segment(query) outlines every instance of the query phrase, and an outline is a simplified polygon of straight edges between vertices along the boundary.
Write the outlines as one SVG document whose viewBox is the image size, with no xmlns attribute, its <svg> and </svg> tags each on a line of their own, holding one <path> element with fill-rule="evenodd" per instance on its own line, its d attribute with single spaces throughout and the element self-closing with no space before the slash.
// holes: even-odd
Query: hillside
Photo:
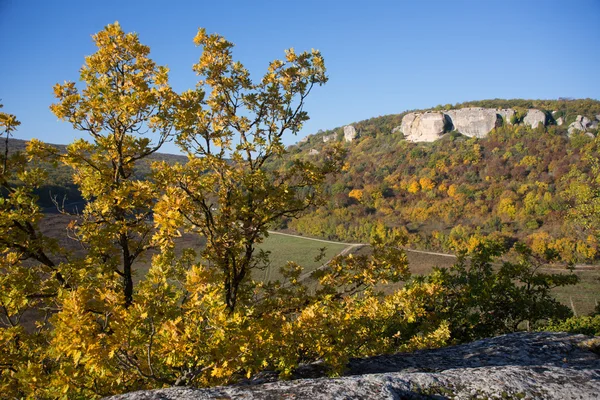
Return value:
<svg viewBox="0 0 600 400">
<path fill-rule="evenodd" d="M 72 170 L 67 166 L 60 164 L 54 165 L 50 163 L 41 163 L 40 166 L 46 170 L 47 174 L 46 184 L 39 188 L 36 193 L 40 199 L 40 204 L 44 207 L 50 209 L 55 208 L 51 198 L 55 197 L 60 200 L 66 197 L 66 203 L 81 202 L 82 199 L 78 189 L 73 183 L 72 178 Z M 135 175 L 139 180 L 149 175 L 151 163 L 157 161 L 166 161 L 171 164 L 178 162 L 185 163 L 187 159 L 185 156 L 162 153 L 156 153 L 151 155 L 146 159 L 141 160 L 136 166 L 135 171 Z M 24 152 L 28 141 L 11 138 L 9 141 L 9 153 L 18 152 Z M 66 152 L 66 145 L 58 144 L 50 144 L 62 153 Z M 4 153 L 5 145 L 5 141 L 0 141 L 0 152 Z"/>
<path fill-rule="evenodd" d="M 555 125 L 556 120 L 562 117 L 568 125 L 574 121 L 578 114 L 593 119 L 600 111 L 600 101 L 592 99 L 582 99 L 574 100 L 570 99 L 548 100 L 502 99 L 485 100 L 473 101 L 455 104 L 438 105 L 429 109 L 417 109 L 407 110 L 401 113 L 375 117 L 365 120 L 351 123 L 362 137 L 378 137 L 391 134 L 395 128 L 401 125 L 402 119 L 406 114 L 413 112 L 436 111 L 474 107 L 479 107 L 499 109 L 513 108 L 519 111 L 524 111 L 528 109 L 539 109 L 548 112 L 552 118 L 551 125 Z M 315 134 L 308 136 L 306 140 L 299 143 L 300 147 L 304 147 L 308 144 L 320 144 L 323 137 L 334 134 L 343 135 L 343 127 L 337 127 L 332 129 L 322 130 Z M 557 113 L 552 114 L 553 110 Z"/>
<path fill-rule="evenodd" d="M 289 158 L 317 158 L 324 148 L 340 142 L 348 152 L 344 172 L 329 180 L 327 204 L 298 220 L 287 222 L 287 227 L 304 234 L 346 241 L 366 241 L 375 228 L 383 224 L 404 230 L 413 246 L 430 249 L 451 250 L 470 234 L 496 235 L 509 243 L 518 239 L 526 241 L 541 252 L 554 251 L 570 262 L 590 262 L 597 258 L 597 243 L 591 232 L 573 218 L 573 208 L 580 194 L 588 193 L 593 197 L 594 179 L 591 160 L 599 158 L 599 142 L 593 138 L 598 131 L 590 128 L 587 133 L 569 130 L 570 124 L 584 117 L 594 119 L 600 112 L 600 101 L 587 100 L 489 100 L 437 107 L 428 111 L 458 109 L 470 107 L 511 108 L 523 117 L 529 107 L 536 107 L 547 116 L 547 122 L 534 128 L 517 120 L 494 127 L 485 138 L 467 137 L 454 130 L 431 143 L 414 143 L 406 140 L 399 128 L 406 113 L 375 118 L 352 124 L 358 134 L 357 138 L 349 142 L 343 139 L 343 128 L 320 132 L 290 148 Z M 560 117 L 563 125 L 555 124 Z M 412 110 L 421 113 L 428 110 Z"/>
</svg>

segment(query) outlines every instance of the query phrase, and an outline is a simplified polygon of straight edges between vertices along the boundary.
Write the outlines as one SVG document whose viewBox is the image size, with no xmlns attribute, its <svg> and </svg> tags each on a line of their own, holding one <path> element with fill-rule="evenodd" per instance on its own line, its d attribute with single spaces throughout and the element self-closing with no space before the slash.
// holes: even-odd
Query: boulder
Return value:
<svg viewBox="0 0 600 400">
<path fill-rule="evenodd" d="M 352 125 L 347 125 L 349 126 L 344 126 L 343 130 L 344 132 L 344 138 L 346 142 L 350 142 L 354 140 L 358 136 L 356 130 Z"/>
<path fill-rule="evenodd" d="M 337 134 L 334 133 L 329 135 L 324 135 L 322 138 L 324 143 L 326 143 L 330 141 L 335 141 L 337 137 Z"/>
<path fill-rule="evenodd" d="M 591 122 L 592 121 L 588 118 L 584 116 L 578 115 L 576 118 L 575 122 L 579 122 L 580 123 L 584 126 L 587 127 Z"/>
<path fill-rule="evenodd" d="M 462 108 L 464 109 L 450 110 L 445 113 L 450 119 L 455 130 L 466 136 L 472 137 L 483 138 L 487 136 L 490 131 L 499 126 L 499 120 L 497 110 L 482 108 Z"/>
<path fill-rule="evenodd" d="M 511 121 L 512 117 L 515 115 L 515 111 L 512 109 L 499 109 L 498 111 L 497 109 L 497 114 L 501 116 L 503 119 L 505 125 L 509 125 L 512 124 Z"/>
<path fill-rule="evenodd" d="M 595 116 L 596 120 L 600 121 L 600 114 L 598 114 Z"/>
<path fill-rule="evenodd" d="M 556 120 L 556 124 L 559 126 L 563 125 L 564 123 L 564 119 L 561 117 L 560 117 Z"/>
<path fill-rule="evenodd" d="M 568 128 L 568 134 L 571 135 L 577 131 L 584 132 L 588 129 L 597 129 L 598 125 L 597 121 L 592 121 L 588 118 L 584 116 L 578 115 L 573 123 L 570 124 Z"/>
<path fill-rule="evenodd" d="M 545 125 L 546 123 L 546 114 L 542 111 L 535 109 L 529 109 L 526 115 L 523 120 L 523 123 L 530 126 L 534 129 L 538 127 L 539 124 Z"/>
<path fill-rule="evenodd" d="M 240 385 L 200 389 L 176 387 L 149 391 L 142 391 L 111 397 L 112 400 L 159 400 L 240 399 L 278 399 L 285 398 L 318 400 L 323 399 L 442 399 L 446 398 L 535 399 L 563 400 L 574 399 L 597 399 L 600 392 L 600 357 L 589 349 L 593 347 L 591 340 L 600 341 L 587 336 L 559 333 L 537 332 L 533 333 L 521 332 L 445 348 L 351 360 L 345 376 L 334 379 L 320 378 L 302 379 L 255 384 L 252 380 Z"/>
<path fill-rule="evenodd" d="M 308 153 L 310 155 L 318 155 L 319 153 L 319 151 L 318 150 L 313 148 L 314 149 L 310 149 Z"/>
<path fill-rule="evenodd" d="M 405 139 L 414 142 L 432 142 L 438 139 L 440 136 L 444 134 L 447 123 L 445 115 L 440 112 L 428 112 L 423 114 L 419 113 L 410 113 L 404 116 L 402 121 L 401 130 L 405 137 Z"/>
</svg>

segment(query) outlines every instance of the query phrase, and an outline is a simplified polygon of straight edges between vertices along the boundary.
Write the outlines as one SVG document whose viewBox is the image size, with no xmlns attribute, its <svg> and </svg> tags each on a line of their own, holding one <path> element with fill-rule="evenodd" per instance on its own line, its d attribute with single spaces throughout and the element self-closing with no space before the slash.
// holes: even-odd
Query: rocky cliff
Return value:
<svg viewBox="0 0 600 400">
<path fill-rule="evenodd" d="M 462 345 L 437 349 L 351 360 L 346 376 L 334 379 L 318 378 L 281 381 L 204 389 L 175 388 L 138 392 L 112 397 L 113 400 L 135 400 L 248 399 L 279 399 L 283 398 L 304 399 L 444 399 L 448 398 L 463 399 L 597 399 L 600 392 L 600 358 L 596 352 L 599 338 L 593 339 L 583 335 L 573 335 L 562 333 L 516 333 Z"/>
<path fill-rule="evenodd" d="M 353 125 L 348 125 L 343 128 L 344 136 L 344 138 L 346 142 L 350 142 L 354 140 L 358 135 L 356 130 Z"/>
<path fill-rule="evenodd" d="M 406 140 L 417 142 L 433 142 L 450 130 L 454 130 L 468 137 L 484 138 L 495 128 L 503 123 L 510 124 L 516 112 L 512 109 L 496 109 L 477 107 L 471 107 L 441 112 L 409 113 L 404 116 L 399 130 L 404 134 Z M 540 124 L 545 125 L 547 121 L 546 114 L 542 111 L 535 109 L 529 109 L 522 122 L 534 128 Z"/>
<path fill-rule="evenodd" d="M 447 131 L 448 126 L 447 116 L 440 112 L 427 112 L 423 114 L 417 113 L 410 113 L 404 116 L 400 129 L 405 136 L 406 140 L 417 142 L 431 142 L 436 140 Z"/>
<path fill-rule="evenodd" d="M 493 129 L 501 124 L 496 110 L 481 108 L 462 108 L 464 109 L 452 110 L 445 112 L 449 117 L 455 130 L 466 136 L 473 137 L 484 138 Z"/>
</svg>

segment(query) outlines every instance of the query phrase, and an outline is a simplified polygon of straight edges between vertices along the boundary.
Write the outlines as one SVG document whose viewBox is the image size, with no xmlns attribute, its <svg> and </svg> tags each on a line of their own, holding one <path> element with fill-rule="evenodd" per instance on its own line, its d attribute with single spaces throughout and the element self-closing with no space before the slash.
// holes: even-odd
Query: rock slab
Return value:
<svg viewBox="0 0 600 400">
<path fill-rule="evenodd" d="M 354 126 L 350 125 L 346 126 L 344 126 L 343 130 L 344 134 L 344 138 L 346 142 L 350 142 L 357 138 L 358 135 Z"/>
<path fill-rule="evenodd" d="M 571 135 L 578 131 L 585 132 L 589 129 L 598 129 L 598 121 L 592 121 L 588 118 L 582 115 L 578 115 L 575 121 L 569 125 L 568 130 L 568 134 Z"/>
<path fill-rule="evenodd" d="M 501 116 L 505 125 L 511 125 L 512 123 L 511 121 L 514 115 L 515 115 L 515 111 L 512 109 L 499 109 L 498 111 L 497 109 L 497 114 Z"/>
<path fill-rule="evenodd" d="M 546 125 L 546 115 L 543 111 L 535 109 L 529 109 L 526 115 L 523 120 L 523 123 L 530 126 L 534 130 L 539 124 Z"/>
<path fill-rule="evenodd" d="M 498 126 L 500 123 L 497 110 L 476 107 L 454 110 L 450 110 L 445 113 L 450 117 L 453 126 L 455 130 L 466 136 L 473 137 L 482 138 L 486 137 L 489 132 Z"/>
<path fill-rule="evenodd" d="M 483 398 L 500 399 L 509 398 L 532 399 L 597 399 L 600 392 L 600 356 L 587 348 L 586 344 L 591 338 L 584 335 L 539 332 L 535 333 L 517 333 L 446 348 L 351 360 L 347 376 L 334 379 L 323 378 L 273 382 L 253 385 L 218 387 L 206 389 L 174 388 L 137 392 L 111 397 L 112 400 L 159 400 L 236 399 L 278 399 L 285 398 L 318 400 L 323 399 L 464 399 Z"/>
<path fill-rule="evenodd" d="M 326 143 L 330 141 L 335 141 L 337 137 L 337 134 L 334 133 L 329 135 L 324 135 L 322 138 L 323 142 Z"/>
<path fill-rule="evenodd" d="M 414 142 L 432 142 L 440 138 L 440 136 L 444 134 L 446 126 L 448 125 L 445 115 L 440 112 L 427 112 L 423 114 L 419 113 L 409 113 L 403 117 L 400 129 L 404 135 L 406 140 Z"/>
</svg>

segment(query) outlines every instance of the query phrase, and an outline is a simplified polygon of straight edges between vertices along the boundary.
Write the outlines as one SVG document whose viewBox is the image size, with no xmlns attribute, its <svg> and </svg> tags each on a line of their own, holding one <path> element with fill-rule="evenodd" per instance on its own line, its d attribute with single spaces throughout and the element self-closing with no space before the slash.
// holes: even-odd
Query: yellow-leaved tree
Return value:
<svg viewBox="0 0 600 400">
<path fill-rule="evenodd" d="M 269 255 L 256 249 L 280 217 L 294 217 L 321 202 L 324 180 L 341 166 L 344 152 L 334 146 L 313 163 L 298 158 L 282 167 L 277 162 L 286 152 L 282 135 L 298 132 L 308 116 L 302 107 L 313 88 L 327 81 L 321 53 L 286 51 L 284 59 L 272 61 L 263 77 L 255 82 L 241 63 L 233 60 L 233 44 L 216 34 L 209 35 L 201 28 L 194 41 L 203 51 L 194 69 L 202 77 L 196 88 L 176 95 L 168 84 L 166 68 L 156 66 L 135 34 L 126 34 L 114 23 L 93 37 L 99 50 L 87 58 L 81 71 L 82 89 L 70 82 L 54 87 L 58 102 L 51 111 L 91 138 L 72 143 L 63 155 L 36 140 L 29 145 L 30 157 L 50 157 L 74 168 L 73 178 L 86 201 L 82 215 L 74 216 L 71 228 L 84 249 L 75 255 L 62 251 L 54 242 L 37 234 L 37 222 L 42 216 L 28 187 L 41 172 L 27 167 L 23 155 L 13 166 L 4 155 L 4 177 L 9 169 L 25 184 L 3 183 L 2 212 L 18 223 L 30 223 L 25 236 L 30 242 L 7 241 L 2 248 L 2 300 L 6 315 L 0 328 L 0 341 L 7 351 L 0 355 L 0 389 L 16 398 L 93 398 L 131 390 L 176 385 L 208 385 L 228 383 L 269 368 L 289 377 L 299 363 L 323 360 L 332 374 L 340 373 L 349 357 L 441 345 L 449 338 L 448 324 L 432 313 L 427 303 L 443 289 L 437 282 L 419 282 L 387 296 L 378 290 L 380 284 L 409 278 L 405 253 L 398 248 L 402 240 L 383 227 L 374 231 L 373 256 L 338 256 L 312 273 L 310 282 L 298 264 L 270 266 Z M 151 177 L 137 179 L 133 167 L 156 151 L 172 136 L 188 157 L 186 165 L 155 163 Z M 18 317 L 24 308 L 47 312 L 48 319 L 37 318 L 37 331 L 21 325 Z M 197 235 L 207 244 L 201 248 L 183 248 L 178 239 L 183 233 Z M 253 271 L 280 266 L 282 279 L 262 282 Z M 151 266 L 134 286 L 135 261 Z M 1 224 L 3 239 L 14 228 Z M 6 121 L 6 133 L 10 133 L 17 124 Z M 45 262 L 38 251 L 43 249 L 50 262 Z M 31 303 L 29 297 L 52 304 Z M 28 256 L 36 262 L 22 263 Z"/>
</svg>

